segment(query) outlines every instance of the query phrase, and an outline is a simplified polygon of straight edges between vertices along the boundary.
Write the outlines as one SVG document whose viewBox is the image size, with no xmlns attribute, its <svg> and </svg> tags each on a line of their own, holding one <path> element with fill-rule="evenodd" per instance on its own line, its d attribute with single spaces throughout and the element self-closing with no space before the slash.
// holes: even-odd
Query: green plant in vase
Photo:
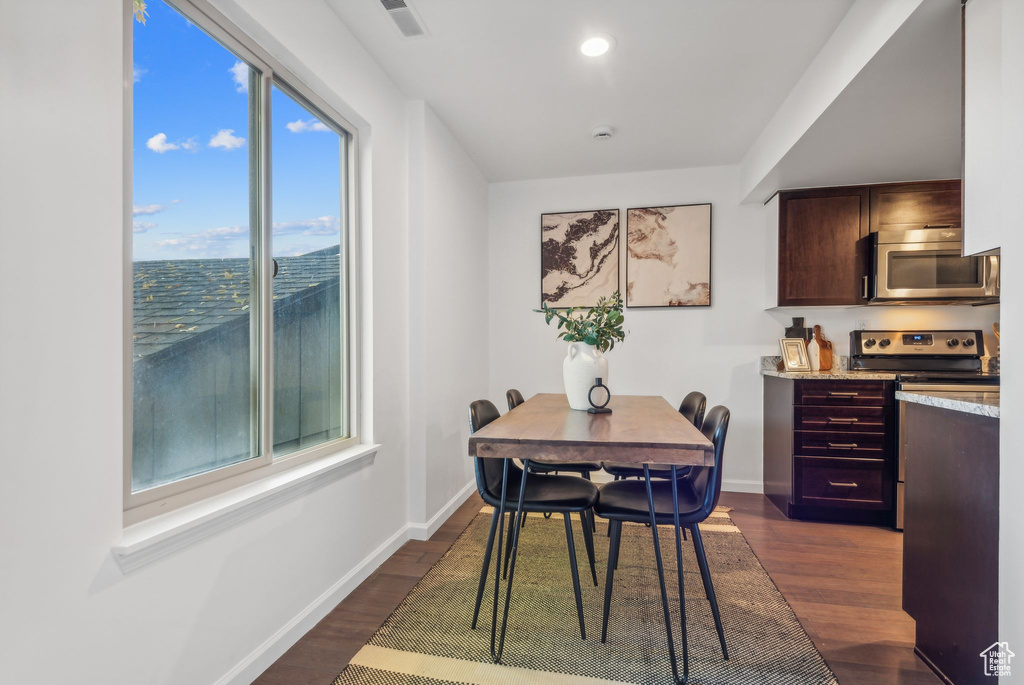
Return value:
<svg viewBox="0 0 1024 685">
<path fill-rule="evenodd" d="M 608 363 L 603 353 L 614 348 L 616 342 L 622 342 L 627 334 L 623 329 L 624 318 L 621 294 L 617 291 L 610 297 L 601 297 L 595 306 L 587 309 L 573 307 L 563 311 L 549 307 L 545 302 L 537 312 L 543 313 L 547 324 L 557 320 L 559 332 L 556 337 L 569 343 L 568 355 L 563 362 L 563 380 L 567 398 L 572 409 L 585 410 L 589 408 L 588 393 L 599 377 L 608 386 Z"/>
</svg>

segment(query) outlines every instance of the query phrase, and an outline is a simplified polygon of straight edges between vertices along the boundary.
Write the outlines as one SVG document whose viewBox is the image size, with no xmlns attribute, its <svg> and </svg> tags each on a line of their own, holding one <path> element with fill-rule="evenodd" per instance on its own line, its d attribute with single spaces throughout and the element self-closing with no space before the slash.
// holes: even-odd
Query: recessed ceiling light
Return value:
<svg viewBox="0 0 1024 685">
<path fill-rule="evenodd" d="M 583 55 L 590 57 L 597 57 L 605 54 L 614 47 L 614 38 L 606 34 L 595 34 L 584 41 L 580 46 L 580 50 Z"/>
</svg>

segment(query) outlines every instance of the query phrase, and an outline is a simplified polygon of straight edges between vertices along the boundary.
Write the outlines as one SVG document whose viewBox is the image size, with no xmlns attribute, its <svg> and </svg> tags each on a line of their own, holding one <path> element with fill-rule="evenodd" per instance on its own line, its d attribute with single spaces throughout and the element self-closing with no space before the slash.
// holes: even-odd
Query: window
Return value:
<svg viewBox="0 0 1024 685">
<path fill-rule="evenodd" d="M 345 120 L 199 0 L 171 4 L 154 0 L 132 24 L 132 246 L 131 445 L 126 456 L 126 508 L 142 505 L 253 469 L 300 461 L 353 443 L 350 304 L 352 168 L 355 140 Z"/>
</svg>

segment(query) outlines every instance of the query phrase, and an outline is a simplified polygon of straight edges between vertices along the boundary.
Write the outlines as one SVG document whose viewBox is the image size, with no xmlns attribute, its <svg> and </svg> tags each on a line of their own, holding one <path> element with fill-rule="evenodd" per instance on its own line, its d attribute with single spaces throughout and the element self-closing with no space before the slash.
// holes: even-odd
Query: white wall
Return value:
<svg viewBox="0 0 1024 685">
<path fill-rule="evenodd" d="M 868 320 L 870 326 L 954 327 L 969 326 L 988 330 L 999 315 L 999 308 L 944 307 L 822 308 L 764 311 L 763 293 L 766 264 L 766 207 L 739 203 L 739 167 L 730 166 L 491 184 L 490 191 L 490 399 L 503 408 L 505 389 L 516 386 L 527 396 L 539 392 L 561 392 L 561 364 L 566 347 L 532 310 L 540 306 L 540 213 L 618 206 L 622 222 L 628 207 L 712 202 L 712 304 L 711 308 L 627 309 L 625 327 L 629 331 L 625 343 L 609 353 L 611 390 L 620 394 L 659 394 L 675 404 L 690 390 L 704 391 L 710 404 L 725 404 L 732 412 L 725 471 L 725 488 L 735 490 L 761 490 L 762 395 L 758 356 L 779 354 L 777 341 L 793 316 L 806 316 L 808 324 L 820 323 L 840 354 L 848 354 L 849 334 L 859 318 Z M 624 263 L 620 261 L 620 283 L 625 288 Z M 620 260 L 626 256 L 620 244 Z"/>
<path fill-rule="evenodd" d="M 486 322 L 481 314 L 488 307 L 487 252 L 488 191 L 486 179 L 428 104 L 417 102 L 411 104 L 411 165 L 415 167 L 411 183 L 410 224 L 410 293 L 411 411 L 413 418 L 410 444 L 415 465 L 410 470 L 411 521 L 426 523 L 469 486 L 472 492 L 472 462 L 467 456 L 469 402 L 487 395 L 487 365 Z M 424 507 L 422 517 L 418 517 L 416 506 Z"/>
<path fill-rule="evenodd" d="M 1019 116 L 1024 109 L 1024 9 L 1024 3 L 1004 0 L 1002 6 L 1002 157 L 991 160 L 1002 180 L 1000 200 L 1002 204 L 999 231 L 1003 267 L 1002 300 L 1006 303 L 1002 326 L 1004 346 L 1017 352 L 1007 356 L 1002 369 L 1000 443 L 1000 593 L 999 638 L 1018 646 L 1024 644 L 1024 594 L 1020 586 L 1024 573 L 1024 548 L 1021 543 L 1024 526 L 1024 461 L 1021 457 L 1024 438 L 1024 361 L 1019 353 L 1024 335 L 1024 221 L 1024 205 L 1021 201 L 1020 190 L 1024 185 L 1024 127 Z M 1013 669 L 1019 678 L 1020 661 Z"/>
<path fill-rule="evenodd" d="M 338 594 L 316 604 L 347 575 L 372 571 L 373 552 L 408 535 L 410 389 L 408 102 L 323 2 L 282 3 L 271 0 L 218 0 L 217 6 L 358 126 L 362 144 L 363 308 L 364 433 L 383 445 L 373 464 L 125 576 L 110 555 L 122 531 L 122 170 L 123 136 L 122 98 L 124 3 L 120 0 L 67 3 L 0 2 L 0 168 L 0 228 L 8 257 L 0 274 L 0 365 L 0 430 L 4 471 L 0 486 L 0 681 L 7 683 L 176 683 L 248 682 L 339 599 Z M 433 121 L 426 142 L 444 180 L 431 183 L 471 212 L 450 239 L 463 236 L 472 221 L 482 223 L 486 192 Z M 459 351 L 467 368 L 482 370 L 487 351 L 467 345 Z M 463 245 L 462 260 L 485 262 L 485 237 Z M 448 470 L 435 499 L 442 500 L 467 474 Z M 448 207 L 429 205 L 427 226 L 436 234 L 447 217 L 429 216 Z M 424 284 L 430 294 L 447 286 L 447 274 Z M 446 423 L 437 444 L 451 442 Z"/>
</svg>

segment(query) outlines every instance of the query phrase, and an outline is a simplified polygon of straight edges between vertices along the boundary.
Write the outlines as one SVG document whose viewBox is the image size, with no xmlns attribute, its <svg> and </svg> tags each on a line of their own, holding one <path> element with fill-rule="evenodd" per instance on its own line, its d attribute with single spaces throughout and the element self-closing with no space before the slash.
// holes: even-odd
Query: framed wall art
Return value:
<svg viewBox="0 0 1024 685">
<path fill-rule="evenodd" d="M 618 240 L 619 234 L 619 209 L 607 209 L 575 212 L 546 213 L 541 216 L 541 302 L 556 308 L 595 306 L 600 297 L 613 295 L 618 288 L 619 270 Z"/>
<path fill-rule="evenodd" d="M 670 307 L 711 306 L 711 203 L 638 208 L 627 209 L 626 272 L 626 306 L 631 307 Z"/>
</svg>

